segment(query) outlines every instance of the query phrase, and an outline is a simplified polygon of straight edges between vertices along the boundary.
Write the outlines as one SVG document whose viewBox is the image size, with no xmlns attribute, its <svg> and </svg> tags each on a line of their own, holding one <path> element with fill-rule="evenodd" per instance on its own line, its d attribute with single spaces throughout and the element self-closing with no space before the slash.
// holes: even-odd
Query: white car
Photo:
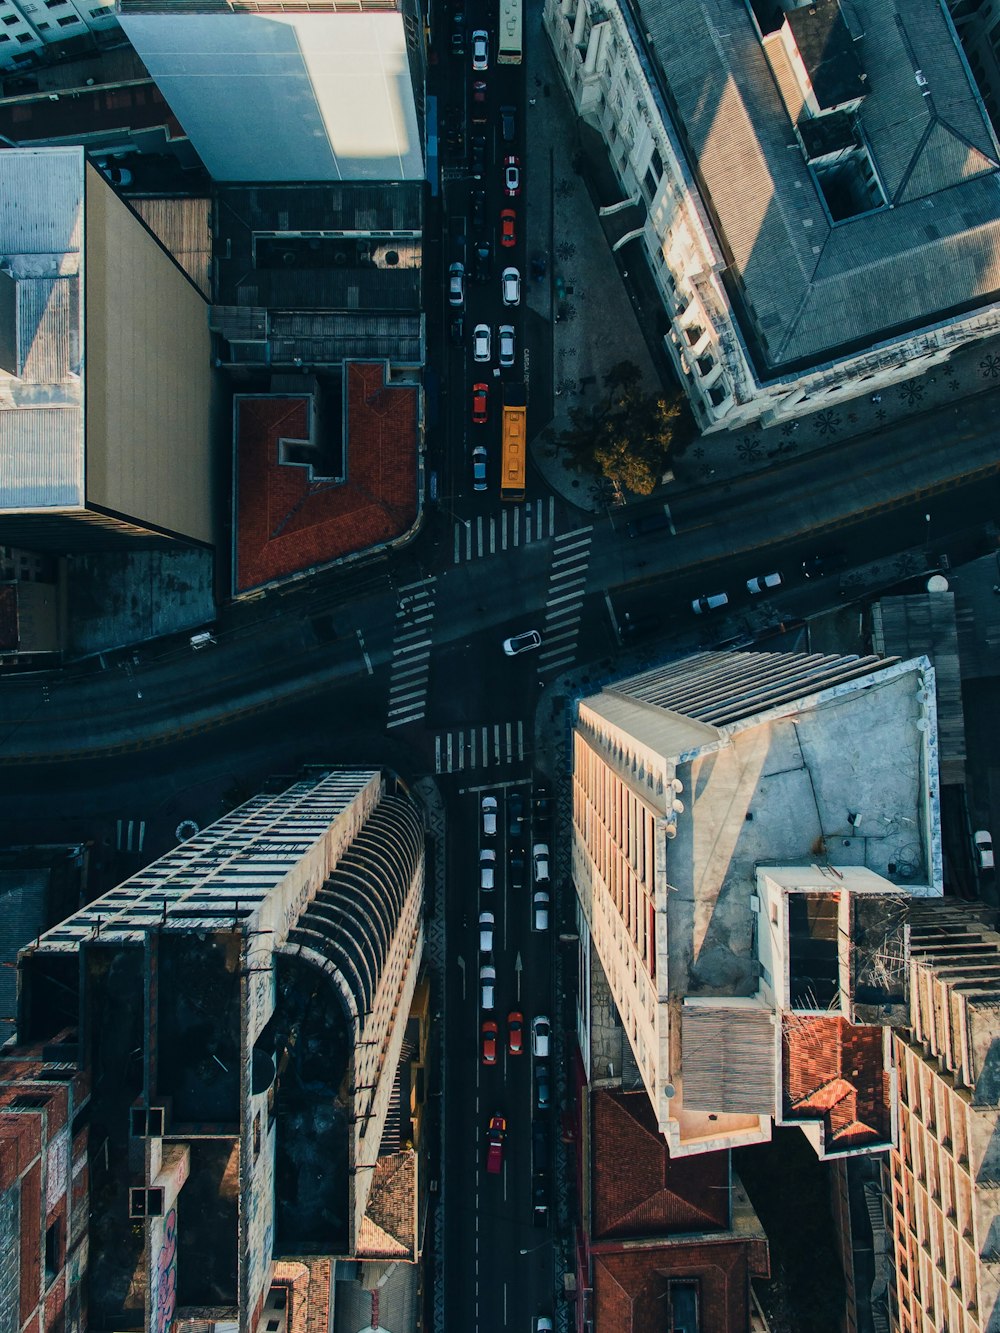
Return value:
<svg viewBox="0 0 1000 1333">
<path fill-rule="evenodd" d="M 521 653 L 537 649 L 541 647 L 542 640 L 539 632 L 535 630 L 529 630 L 505 640 L 503 644 L 503 652 L 509 656 L 515 656 Z"/>
<path fill-rule="evenodd" d="M 538 843 L 533 846 L 534 879 L 536 883 L 549 881 L 549 845 L 544 843 Z"/>
<path fill-rule="evenodd" d="M 487 795 L 482 798 L 481 805 L 483 832 L 484 837 L 495 837 L 497 833 L 497 819 L 498 805 L 497 798 L 491 795 Z"/>
<path fill-rule="evenodd" d="M 475 30 L 472 35 L 473 58 L 472 63 L 474 71 L 486 71 L 488 67 L 489 47 L 489 39 L 487 30 Z"/>
<path fill-rule="evenodd" d="M 520 296 L 520 277 L 519 270 L 515 267 L 508 267 L 503 270 L 502 277 L 502 298 L 504 305 L 511 306 L 519 304 Z"/>
<path fill-rule="evenodd" d="M 702 596 L 692 601 L 692 609 L 695 614 L 703 614 L 725 608 L 729 602 L 728 594 L 724 592 Z"/>
<path fill-rule="evenodd" d="M 464 304 L 465 294 L 465 274 L 464 265 L 458 261 L 451 264 L 449 271 L 449 304 L 453 307 L 460 307 Z"/>
<path fill-rule="evenodd" d="M 549 895 L 547 891 L 542 890 L 535 893 L 533 898 L 534 914 L 534 930 L 539 931 L 547 931 L 549 923 Z"/>
<path fill-rule="evenodd" d="M 544 1015 L 539 1015 L 534 1018 L 531 1025 L 532 1037 L 532 1052 L 535 1057 L 541 1059 L 547 1058 L 549 1054 L 550 1030 L 550 1023 L 548 1017 Z"/>
<path fill-rule="evenodd" d="M 544 1316 L 537 1316 L 534 1320 L 533 1333 L 552 1333 L 553 1325 L 551 1318 Z"/>
<path fill-rule="evenodd" d="M 515 362 L 515 331 L 512 325 L 499 325 L 499 366 L 508 368 L 513 366 Z"/>
<path fill-rule="evenodd" d="M 481 1008 L 486 1011 L 492 1011 L 495 1006 L 495 992 L 496 970 L 492 964 L 483 964 L 480 969 L 481 1001 Z"/>
<path fill-rule="evenodd" d="M 783 583 L 782 575 L 777 571 L 747 580 L 746 586 L 748 591 L 751 595 L 758 595 L 772 590 L 781 587 Z"/>
<path fill-rule="evenodd" d="M 984 829 L 974 832 L 973 839 L 974 846 L 977 856 L 979 868 L 985 870 L 992 870 L 994 866 L 994 854 L 991 834 Z"/>
<path fill-rule="evenodd" d="M 495 850 L 489 849 L 483 849 L 480 853 L 480 888 L 484 891 L 492 891 L 495 887 L 495 870 L 497 855 Z"/>
<path fill-rule="evenodd" d="M 479 952 L 483 954 L 491 954 L 493 950 L 495 919 L 493 912 L 481 912 L 479 920 L 480 938 Z"/>
<path fill-rule="evenodd" d="M 475 326 L 473 339 L 474 345 L 474 362 L 489 362 L 491 358 L 491 331 L 489 326 L 485 324 L 479 324 Z"/>
</svg>

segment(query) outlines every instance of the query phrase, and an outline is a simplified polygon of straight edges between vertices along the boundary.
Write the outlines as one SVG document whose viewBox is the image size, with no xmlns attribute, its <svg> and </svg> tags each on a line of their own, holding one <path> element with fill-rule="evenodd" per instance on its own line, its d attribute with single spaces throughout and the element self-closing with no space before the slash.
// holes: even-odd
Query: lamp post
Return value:
<svg viewBox="0 0 1000 1333">
<path fill-rule="evenodd" d="M 544 1246 L 552 1243 L 552 1237 L 548 1237 L 538 1244 L 532 1247 L 524 1248 L 519 1248 L 519 1255 L 524 1256 L 536 1252 L 544 1247 Z"/>
</svg>

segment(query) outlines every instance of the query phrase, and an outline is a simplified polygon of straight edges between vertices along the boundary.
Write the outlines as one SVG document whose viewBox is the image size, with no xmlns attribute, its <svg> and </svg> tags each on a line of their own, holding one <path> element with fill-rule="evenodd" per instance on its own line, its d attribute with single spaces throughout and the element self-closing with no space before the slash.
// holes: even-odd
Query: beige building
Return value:
<svg viewBox="0 0 1000 1333">
<path fill-rule="evenodd" d="M 899 1087 L 900 1135 L 886 1167 L 889 1228 L 895 1239 L 895 1293 L 891 1305 L 895 1333 L 983 1333 L 1000 1328 L 1000 1080 L 996 1063 L 1000 1030 L 1000 935 L 976 921 L 965 903 L 958 909 L 926 904 L 912 915 L 909 972 L 909 1030 L 894 1037 Z"/>
<path fill-rule="evenodd" d="M 581 977 L 578 1040 L 592 1086 L 644 1086 L 673 1157 L 767 1140 L 774 1122 L 801 1124 L 822 1156 L 882 1149 L 892 1140 L 891 1074 L 882 1015 L 900 1005 L 900 903 L 942 892 L 933 670 L 926 661 L 751 652 L 702 654 L 632 677 L 580 702 L 574 737 L 572 873 L 577 894 Z"/>
<path fill-rule="evenodd" d="M 603 209 L 613 245 L 639 239 L 671 325 L 664 341 L 702 430 L 777 422 L 883 389 L 945 362 L 955 350 L 1000 331 L 1000 150 L 945 7 L 934 0 L 873 0 L 713 4 L 706 0 L 644 0 L 640 7 L 617 0 L 545 0 L 545 21 L 567 89 L 580 117 L 601 135 L 621 190 L 620 200 Z"/>
<path fill-rule="evenodd" d="M 212 546 L 215 538 L 210 427 L 213 377 L 206 301 L 187 276 L 78 148 L 43 148 L 0 152 L 0 522 L 9 543 L 37 551 L 105 547 L 122 540 L 177 540 Z"/>
</svg>

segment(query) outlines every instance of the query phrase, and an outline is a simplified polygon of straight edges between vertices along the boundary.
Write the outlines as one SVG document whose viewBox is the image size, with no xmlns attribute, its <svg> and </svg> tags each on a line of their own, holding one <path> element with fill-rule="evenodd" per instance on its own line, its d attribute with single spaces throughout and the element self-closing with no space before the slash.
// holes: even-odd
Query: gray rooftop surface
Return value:
<svg viewBox="0 0 1000 1333">
<path fill-rule="evenodd" d="M 747 330 L 764 370 L 772 372 L 825 359 L 840 349 L 867 345 L 993 300 L 1000 290 L 1000 150 L 969 78 L 954 29 L 936 0 L 854 0 L 849 10 L 868 90 L 857 116 L 890 207 L 832 224 L 811 170 L 796 143 L 785 105 L 745 0 L 633 0 L 664 72 L 672 101 L 731 270 L 741 283 L 753 323 Z"/>
</svg>

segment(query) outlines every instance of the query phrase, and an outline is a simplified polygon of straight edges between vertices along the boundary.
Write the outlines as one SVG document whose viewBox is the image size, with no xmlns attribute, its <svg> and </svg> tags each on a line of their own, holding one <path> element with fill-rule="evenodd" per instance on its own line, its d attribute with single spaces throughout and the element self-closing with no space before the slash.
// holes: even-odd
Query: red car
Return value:
<svg viewBox="0 0 1000 1333">
<path fill-rule="evenodd" d="M 473 384 L 472 399 L 472 420 L 474 424 L 485 424 L 488 418 L 488 398 L 489 392 L 488 385 L 484 383 Z"/>
<path fill-rule="evenodd" d="M 507 208 L 502 210 L 500 215 L 501 223 L 501 245 L 505 247 L 513 247 L 516 243 L 516 214 L 514 209 Z"/>
<path fill-rule="evenodd" d="M 481 1033 L 482 1039 L 482 1062 L 484 1066 L 492 1066 L 496 1064 L 496 1053 L 498 1029 L 497 1023 L 492 1020 L 485 1020 L 482 1025 Z"/>
<path fill-rule="evenodd" d="M 506 1132 L 506 1120 L 501 1116 L 495 1115 L 490 1119 L 487 1137 L 487 1172 L 491 1174 L 499 1174 L 502 1168 L 503 1160 L 503 1144 Z"/>
<path fill-rule="evenodd" d="M 520 192 L 520 166 L 518 157 L 514 155 L 507 155 L 504 160 L 504 186 L 505 194 L 509 197 L 517 197 Z"/>
<path fill-rule="evenodd" d="M 487 83 L 483 80 L 475 80 L 472 85 L 473 93 L 473 102 L 480 104 L 485 103 L 487 94 Z"/>
<path fill-rule="evenodd" d="M 511 1012 L 508 1016 L 507 1050 L 510 1055 L 520 1055 L 523 1051 L 523 1028 L 524 1022 L 523 1015 L 518 1012 Z"/>
</svg>

